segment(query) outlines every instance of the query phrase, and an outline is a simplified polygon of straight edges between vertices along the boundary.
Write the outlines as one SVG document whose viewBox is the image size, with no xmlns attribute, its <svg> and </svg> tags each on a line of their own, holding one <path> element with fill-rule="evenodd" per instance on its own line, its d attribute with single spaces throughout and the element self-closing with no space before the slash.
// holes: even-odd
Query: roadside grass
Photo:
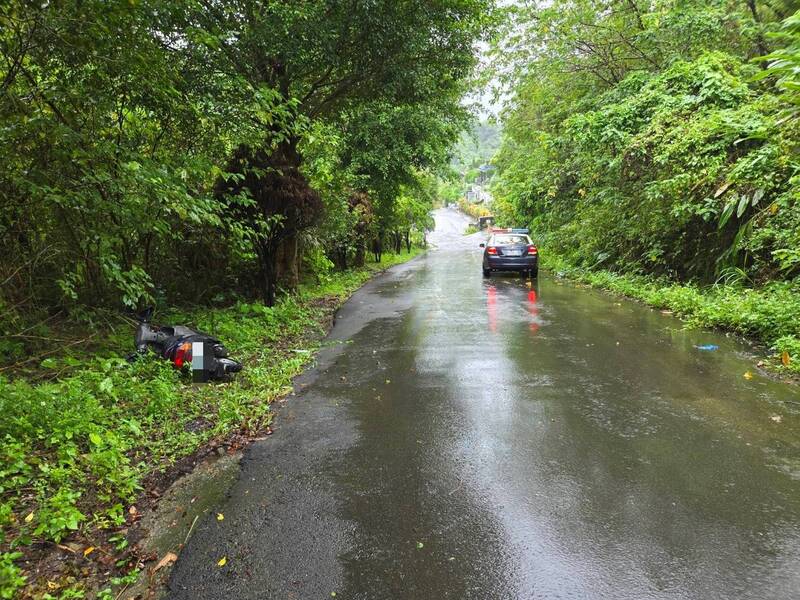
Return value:
<svg viewBox="0 0 800 600">
<path fill-rule="evenodd" d="M 301 372 L 314 355 L 336 309 L 354 291 L 379 271 L 406 261 L 423 251 L 415 247 L 410 254 L 385 254 L 381 262 L 345 272 L 325 275 L 320 281 L 304 283 L 296 295 L 283 296 L 274 307 L 242 302 L 220 309 L 199 308 L 173 309 L 157 315 L 157 322 L 180 322 L 194 325 L 219 337 L 246 368 L 229 382 L 202 386 L 191 385 L 189 375 L 150 355 L 130 365 L 123 357 L 132 350 L 132 328 L 121 328 L 91 353 L 76 346 L 43 360 L 34 377 L 0 377 L 0 598 L 83 598 L 87 591 L 83 580 L 87 572 L 129 573 L 136 568 L 139 559 L 126 552 L 125 530 L 138 518 L 133 507 L 147 477 L 167 470 L 178 460 L 215 441 L 262 431 L 273 421 L 269 403 L 291 391 L 292 378 Z M 61 548 L 66 556 L 58 572 L 37 573 L 43 551 Z M 98 597 L 113 597 L 109 587 Z"/>
<path fill-rule="evenodd" d="M 353 291 L 362 285 L 377 273 L 396 265 L 406 262 L 426 251 L 422 247 L 412 246 L 410 253 L 403 252 L 399 254 L 383 254 L 380 263 L 369 262 L 362 268 L 349 270 L 345 272 L 323 275 L 317 281 L 300 285 L 298 296 L 305 301 L 309 301 L 322 298 L 336 298 L 340 300 L 344 300 L 351 295 Z"/>
<path fill-rule="evenodd" d="M 564 259 L 545 250 L 542 254 L 544 267 L 556 274 L 641 301 L 655 308 L 669 310 L 693 325 L 729 330 L 754 339 L 766 345 L 771 352 L 769 366 L 775 372 L 790 375 L 800 374 L 800 282 L 771 282 L 761 287 L 753 288 L 737 284 L 719 284 L 704 286 L 681 284 L 664 279 L 639 275 L 614 273 L 606 270 L 592 270 L 576 267 Z"/>
</svg>

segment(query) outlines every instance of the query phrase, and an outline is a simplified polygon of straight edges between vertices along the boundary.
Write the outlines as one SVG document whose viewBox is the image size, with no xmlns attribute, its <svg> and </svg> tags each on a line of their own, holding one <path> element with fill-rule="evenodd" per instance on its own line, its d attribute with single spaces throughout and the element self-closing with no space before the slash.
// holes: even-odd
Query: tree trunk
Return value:
<svg viewBox="0 0 800 600">
<path fill-rule="evenodd" d="M 257 250 L 260 266 L 261 292 L 263 300 L 266 306 L 273 306 L 275 302 L 276 261 L 276 253 L 267 243 L 258 243 Z"/>
<path fill-rule="evenodd" d="M 756 42 L 759 54 L 762 56 L 768 54 L 768 49 L 762 28 L 761 27 L 761 20 L 759 17 L 758 10 L 756 4 L 756 0 L 747 0 L 747 5 L 750 10 L 752 17 L 758 28 L 758 32 L 756 36 Z M 762 68 L 767 68 L 767 62 L 762 62 Z"/>
<path fill-rule="evenodd" d="M 300 276 L 302 272 L 303 262 L 304 250 L 302 246 L 302 238 L 297 235 L 295 245 L 294 272 L 296 276 L 295 281 L 295 285 L 293 289 L 296 289 L 299 285 Z"/>
<path fill-rule="evenodd" d="M 382 256 L 382 240 L 380 236 L 374 239 L 372 244 L 373 252 L 375 259 L 375 263 L 380 263 Z"/>
<path fill-rule="evenodd" d="M 347 270 L 347 252 L 346 248 L 336 248 L 333 252 L 331 258 L 337 270 L 342 271 Z"/>
<path fill-rule="evenodd" d="M 298 254 L 298 239 L 296 235 L 292 235 L 283 239 L 280 243 L 277 250 L 276 279 L 286 290 L 295 290 L 299 282 L 299 276 L 297 264 Z"/>
<path fill-rule="evenodd" d="M 410 254 L 411 250 L 410 229 L 405 232 L 405 241 L 408 254 L 409 252 Z"/>
<path fill-rule="evenodd" d="M 362 240 L 357 245 L 353 261 L 353 265 L 358 268 L 363 267 L 365 263 L 365 256 L 366 252 L 365 245 Z"/>
</svg>

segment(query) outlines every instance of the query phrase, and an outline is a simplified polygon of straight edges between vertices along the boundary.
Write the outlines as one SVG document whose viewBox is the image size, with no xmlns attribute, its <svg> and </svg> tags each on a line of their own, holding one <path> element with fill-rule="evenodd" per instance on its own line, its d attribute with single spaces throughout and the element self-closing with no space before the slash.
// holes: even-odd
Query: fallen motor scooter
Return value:
<svg viewBox="0 0 800 600">
<path fill-rule="evenodd" d="M 241 371 L 242 364 L 229 358 L 227 350 L 220 340 L 202 332 L 196 331 L 184 326 L 155 326 L 151 324 L 153 307 L 149 307 L 137 315 L 138 325 L 134 337 L 136 352 L 131 358 L 147 353 L 148 347 L 161 357 L 173 363 L 175 367 L 180 369 L 185 365 L 191 365 L 193 380 L 197 382 L 205 382 L 211 380 L 223 380 L 229 375 Z"/>
</svg>

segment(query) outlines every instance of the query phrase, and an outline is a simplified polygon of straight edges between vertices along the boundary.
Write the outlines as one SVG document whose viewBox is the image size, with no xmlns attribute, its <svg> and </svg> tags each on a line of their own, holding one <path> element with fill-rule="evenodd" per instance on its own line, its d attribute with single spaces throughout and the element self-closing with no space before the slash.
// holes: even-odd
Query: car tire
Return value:
<svg viewBox="0 0 800 600">
<path fill-rule="evenodd" d="M 484 269 L 486 268 L 482 269 L 483 277 L 488 278 L 490 277 L 491 273 L 492 272 L 488 269 Z"/>
</svg>

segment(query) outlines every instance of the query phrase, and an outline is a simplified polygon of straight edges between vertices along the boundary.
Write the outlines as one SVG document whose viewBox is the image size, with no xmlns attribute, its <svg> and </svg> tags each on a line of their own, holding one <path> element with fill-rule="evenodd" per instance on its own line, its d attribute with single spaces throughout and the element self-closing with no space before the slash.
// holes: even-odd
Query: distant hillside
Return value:
<svg viewBox="0 0 800 600">
<path fill-rule="evenodd" d="M 485 122 L 475 124 L 471 131 L 463 133 L 453 152 L 452 167 L 463 174 L 467 170 L 475 168 L 489 161 L 500 146 L 501 136 L 501 125 Z"/>
</svg>

